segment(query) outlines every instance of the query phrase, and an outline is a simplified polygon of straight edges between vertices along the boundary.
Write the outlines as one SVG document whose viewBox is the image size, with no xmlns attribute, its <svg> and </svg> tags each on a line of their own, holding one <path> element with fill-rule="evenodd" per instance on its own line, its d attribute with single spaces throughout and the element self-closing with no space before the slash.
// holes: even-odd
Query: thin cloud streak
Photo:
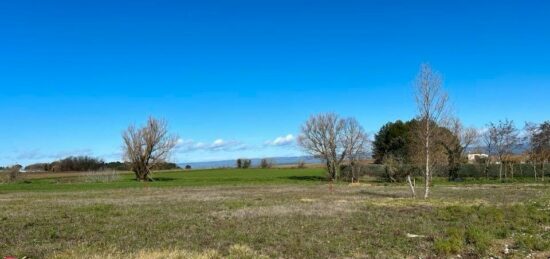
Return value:
<svg viewBox="0 0 550 259">
<path fill-rule="evenodd" d="M 287 134 L 286 136 L 282 136 L 278 137 L 273 140 L 269 141 L 266 141 L 265 144 L 269 146 L 286 146 L 291 145 L 295 143 L 295 137 L 291 134 Z"/>
<path fill-rule="evenodd" d="M 249 147 L 240 141 L 230 140 L 227 141 L 220 138 L 215 140 L 211 144 L 206 144 L 202 142 L 198 142 L 191 139 L 187 140 L 179 139 L 176 148 L 176 152 L 180 153 L 184 153 L 198 151 L 214 151 L 212 152 L 221 151 L 236 151 L 249 149 Z"/>
</svg>

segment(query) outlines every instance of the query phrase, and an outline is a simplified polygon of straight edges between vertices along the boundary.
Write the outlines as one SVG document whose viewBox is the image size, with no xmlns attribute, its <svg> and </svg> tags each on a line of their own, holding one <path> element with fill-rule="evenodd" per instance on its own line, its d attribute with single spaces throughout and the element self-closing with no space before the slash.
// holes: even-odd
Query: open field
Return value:
<svg viewBox="0 0 550 259">
<path fill-rule="evenodd" d="M 209 170 L 175 171 L 167 171 L 157 172 L 153 174 L 154 182 L 146 183 L 136 182 L 134 174 L 129 172 L 118 172 L 114 177 L 108 173 L 80 173 L 76 172 L 56 173 L 40 173 L 24 175 L 18 184 L 7 184 L 0 186 L 0 194 L 4 191 L 60 191 L 106 189 L 133 188 L 138 187 L 160 187 L 205 186 L 220 185 L 281 184 L 290 183 L 309 184 L 317 182 L 324 181 L 324 176 L 323 169 L 315 168 L 309 168 L 307 169 L 214 169 Z M 109 177 L 116 178 L 113 182 Z"/>
<path fill-rule="evenodd" d="M 429 257 L 455 257 L 504 256 L 505 246 L 509 247 L 508 256 L 545 258 L 550 256 L 550 185 L 530 182 L 500 184 L 494 181 L 490 184 L 450 183 L 443 185 L 436 183 L 431 200 L 411 200 L 406 186 L 365 181 L 360 185 L 337 184 L 331 189 L 324 179 L 323 169 L 225 169 L 215 170 L 165 172 L 155 174 L 157 181 L 145 184 L 132 181 L 132 174 L 120 174 L 106 182 L 97 177 L 95 183 L 78 174 L 33 176 L 18 183 L 0 185 L 0 256 L 11 255 L 39 258 L 109 257 L 114 258 L 217 258 L 221 257 L 242 258 L 276 257 L 289 258 L 332 258 Z"/>
</svg>

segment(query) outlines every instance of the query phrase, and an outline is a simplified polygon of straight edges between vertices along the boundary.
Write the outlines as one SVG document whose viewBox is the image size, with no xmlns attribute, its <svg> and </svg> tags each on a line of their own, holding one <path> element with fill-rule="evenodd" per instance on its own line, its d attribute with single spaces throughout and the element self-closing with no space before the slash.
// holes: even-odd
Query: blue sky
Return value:
<svg viewBox="0 0 550 259">
<path fill-rule="evenodd" d="M 141 124 L 150 115 L 164 118 L 169 121 L 171 130 L 182 138 L 182 144 L 172 159 L 178 162 L 302 154 L 288 135 L 297 136 L 301 124 L 311 113 L 336 112 L 344 116 L 355 116 L 369 133 L 375 133 L 383 123 L 399 119 L 411 119 L 415 113 L 412 82 L 422 62 L 428 62 L 442 74 L 456 114 L 469 126 L 483 127 L 487 122 L 508 118 L 520 125 L 525 121 L 542 121 L 550 118 L 550 3 L 544 1 L 366 1 L 26 1 L 0 2 L 0 116 L 3 122 L 0 128 L 0 165 L 48 161 L 67 155 L 93 155 L 109 160 L 120 160 L 121 132 L 131 123 Z"/>
</svg>

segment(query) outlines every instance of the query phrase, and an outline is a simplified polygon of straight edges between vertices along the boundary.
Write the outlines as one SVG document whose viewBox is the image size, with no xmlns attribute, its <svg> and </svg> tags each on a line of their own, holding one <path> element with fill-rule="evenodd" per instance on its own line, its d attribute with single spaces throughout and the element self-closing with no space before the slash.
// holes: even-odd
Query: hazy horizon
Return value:
<svg viewBox="0 0 550 259">
<path fill-rule="evenodd" d="M 310 115 L 323 112 L 334 112 L 346 117 L 355 117 L 371 136 L 389 121 L 412 119 L 416 113 L 412 84 L 421 63 L 426 62 L 442 74 L 455 114 L 468 126 L 483 128 L 486 123 L 508 118 L 522 128 L 524 121 L 540 122 L 550 119 L 550 52 L 548 48 L 550 37 L 550 4 L 542 1 L 524 2 L 499 2 L 497 9 L 492 2 L 378 2 L 346 1 L 337 3 L 297 1 L 257 2 L 242 1 L 168 2 L 101 1 L 89 3 L 67 1 L 43 2 L 32 0 L 0 3 L 0 32 L 3 36 L 0 46 L 0 115 L 4 122 L 0 130 L 0 165 L 47 162 L 71 155 L 89 155 L 109 161 L 121 160 L 121 133 L 131 124 L 141 125 L 151 116 L 167 119 L 171 131 L 182 138 L 172 159 L 177 162 L 226 160 L 241 157 L 277 157 L 306 155 L 294 144 L 301 125 Z"/>
</svg>

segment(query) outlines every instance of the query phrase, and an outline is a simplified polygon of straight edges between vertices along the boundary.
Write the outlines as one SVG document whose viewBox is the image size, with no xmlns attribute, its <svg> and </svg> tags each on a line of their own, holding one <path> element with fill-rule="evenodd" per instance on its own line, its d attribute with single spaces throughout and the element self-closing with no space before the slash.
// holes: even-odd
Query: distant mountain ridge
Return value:
<svg viewBox="0 0 550 259">
<path fill-rule="evenodd" d="M 236 167 L 236 159 L 231 160 L 226 160 L 212 161 L 198 162 L 180 163 L 177 165 L 183 168 L 187 165 L 189 165 L 194 169 L 200 169 L 223 168 L 232 168 Z M 314 163 L 319 163 L 322 161 L 311 156 L 296 156 L 294 157 L 276 157 L 264 158 L 272 161 L 274 165 L 287 165 L 296 164 L 301 161 L 309 164 Z M 251 158 L 252 163 L 252 167 L 256 167 L 260 165 L 260 163 L 263 158 Z"/>
</svg>

